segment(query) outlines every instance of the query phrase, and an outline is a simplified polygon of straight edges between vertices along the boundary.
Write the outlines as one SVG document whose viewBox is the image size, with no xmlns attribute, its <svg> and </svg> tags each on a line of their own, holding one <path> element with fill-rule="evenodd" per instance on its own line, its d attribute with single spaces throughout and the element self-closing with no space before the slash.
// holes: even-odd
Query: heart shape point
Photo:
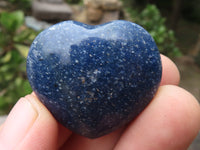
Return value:
<svg viewBox="0 0 200 150">
<path fill-rule="evenodd" d="M 152 99 L 158 88 L 161 79 L 162 71 L 160 56 L 156 45 L 153 39 L 145 29 L 134 23 L 121 20 L 117 20 L 102 25 L 92 26 L 73 21 L 67 21 L 54 25 L 40 33 L 32 43 L 27 59 L 27 75 L 32 88 L 37 96 L 59 122 L 69 129 L 83 136 L 91 138 L 96 138 L 109 133 L 128 123 L 135 118 L 138 114 L 142 112 Z"/>
</svg>

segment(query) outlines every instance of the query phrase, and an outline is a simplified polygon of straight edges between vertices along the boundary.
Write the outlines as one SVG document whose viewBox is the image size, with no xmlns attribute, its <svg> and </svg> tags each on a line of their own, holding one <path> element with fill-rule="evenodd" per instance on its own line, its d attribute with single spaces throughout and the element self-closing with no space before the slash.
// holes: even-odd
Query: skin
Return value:
<svg viewBox="0 0 200 150">
<path fill-rule="evenodd" d="M 120 150 L 131 150 L 135 149 L 144 150 L 186 150 L 198 133 L 200 126 L 200 109 L 199 104 L 195 98 L 187 91 L 177 86 L 180 80 L 180 76 L 177 68 L 173 62 L 168 58 L 162 55 L 161 56 L 163 68 L 163 73 L 161 83 L 157 93 L 152 101 L 138 117 L 127 125 L 105 136 L 95 139 L 89 139 L 73 133 L 58 123 L 49 112 L 37 98 L 35 94 L 33 93 L 24 97 L 19 100 L 10 113 L 6 121 L 0 128 L 0 149 L 4 149 L 8 150 L 13 149 L 20 150 L 24 149 L 35 150 L 54 150 L 58 149 L 63 150 Z"/>
</svg>

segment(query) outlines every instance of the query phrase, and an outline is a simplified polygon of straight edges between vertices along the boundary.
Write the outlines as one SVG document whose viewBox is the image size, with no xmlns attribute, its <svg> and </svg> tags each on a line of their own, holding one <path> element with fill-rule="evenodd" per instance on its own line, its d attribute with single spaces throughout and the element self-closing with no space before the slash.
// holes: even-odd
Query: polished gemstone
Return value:
<svg viewBox="0 0 200 150">
<path fill-rule="evenodd" d="M 162 71 L 160 55 L 156 45 L 153 39 L 147 31 L 137 24 L 130 22 L 121 20 L 117 20 L 105 24 L 94 26 L 87 25 L 76 21 L 66 21 L 56 24 L 40 33 L 33 42 L 30 49 L 27 60 L 27 70 L 28 78 L 32 88 L 37 96 L 59 122 L 72 131 L 84 136 L 91 138 L 96 138 L 102 136 L 111 132 L 126 124 L 135 118 L 150 103 L 158 88 L 161 78 Z"/>
</svg>

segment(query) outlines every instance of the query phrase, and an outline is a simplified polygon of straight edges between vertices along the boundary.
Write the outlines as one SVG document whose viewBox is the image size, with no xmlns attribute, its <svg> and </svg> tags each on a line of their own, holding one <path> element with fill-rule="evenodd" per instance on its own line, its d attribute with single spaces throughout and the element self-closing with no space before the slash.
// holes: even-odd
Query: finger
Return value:
<svg viewBox="0 0 200 150">
<path fill-rule="evenodd" d="M 117 130 L 116 131 L 104 136 L 100 137 L 101 138 L 91 139 L 75 134 L 73 134 L 70 138 L 65 144 L 62 148 L 61 150 L 109 150 L 113 149 L 114 146 L 118 140 L 124 128 L 121 128 Z"/>
<path fill-rule="evenodd" d="M 57 121 L 57 124 L 58 136 L 54 136 L 57 137 L 57 142 L 56 144 L 59 149 L 71 135 L 72 133 L 71 131 L 59 123 Z M 44 106 L 39 100 L 35 94 L 36 93 L 32 93 L 32 94 L 36 100 L 37 103 L 38 101 L 41 106 L 39 107 L 44 107 Z M 51 136 L 53 136 L 50 131 L 49 134 Z M 49 115 L 52 117 L 53 117 L 51 114 Z M 46 108 L 45 110 L 47 110 Z M 30 98 L 31 100 L 31 97 Z"/>
<path fill-rule="evenodd" d="M 161 55 L 162 67 L 162 72 L 161 85 L 178 85 L 180 80 L 180 74 L 177 67 L 176 66 L 169 58 L 163 55 Z"/>
<path fill-rule="evenodd" d="M 154 99 L 149 105 L 139 116 L 136 120 L 132 122 L 123 134 L 120 139 L 114 150 L 134 150 L 132 149 L 141 150 L 179 150 L 186 149 L 190 144 L 197 134 L 200 128 L 200 107 L 198 103 L 194 97 L 184 90 L 178 87 L 170 85 L 161 86 Z"/>
<path fill-rule="evenodd" d="M 17 103 L 12 110 L 3 126 L 2 130 L 0 132 L 0 149 L 19 149 L 19 150 L 23 149 L 36 150 L 34 149 L 42 150 L 44 149 L 53 150 L 57 149 L 59 129 L 58 124 L 51 114 L 49 112 L 36 97 L 32 94 L 20 99 Z M 71 131 L 67 134 L 70 135 Z"/>
<path fill-rule="evenodd" d="M 33 127 L 30 131 L 28 136 L 26 138 L 21 145 L 24 146 L 19 148 L 20 149 L 24 149 L 28 148 L 30 150 L 30 146 L 31 146 L 35 147 L 33 149 L 39 149 L 43 150 L 44 149 L 53 150 L 58 149 L 58 147 L 61 143 L 64 137 L 64 141 L 65 140 L 72 134 L 70 133 L 72 132 L 65 128 L 64 132 L 63 130 L 64 135 L 62 137 L 60 133 L 61 127 L 54 118 L 51 114 L 37 98 L 34 94 L 26 97 L 32 104 L 37 110 L 39 113 L 40 114 L 38 118 L 37 117 L 37 122 L 35 122 Z M 39 146 L 36 148 L 35 144 L 36 145 Z M 40 136 L 38 139 L 38 135 Z"/>
<path fill-rule="evenodd" d="M 10 114 L 3 125 L 3 126 L 0 132 L 0 149 L 14 149 L 22 140 L 25 136 L 29 129 L 33 124 L 33 123 L 36 119 L 38 115 L 38 114 L 35 110 L 31 109 L 31 107 L 30 103 L 26 101 L 25 102 L 23 98 L 21 99 L 20 99 L 12 110 Z M 21 109 L 22 107 L 23 111 Z"/>
</svg>

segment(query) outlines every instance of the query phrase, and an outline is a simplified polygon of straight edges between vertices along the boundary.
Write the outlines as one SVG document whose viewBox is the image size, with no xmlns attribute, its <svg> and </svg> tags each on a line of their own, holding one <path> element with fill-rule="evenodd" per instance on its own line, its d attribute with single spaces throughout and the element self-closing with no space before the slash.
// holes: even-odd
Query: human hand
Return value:
<svg viewBox="0 0 200 150">
<path fill-rule="evenodd" d="M 177 86 L 179 82 L 179 73 L 175 65 L 165 56 L 161 56 L 163 67 L 163 73 L 160 87 L 157 93 L 151 102 L 139 116 L 125 127 L 123 127 L 105 136 L 95 139 L 89 139 L 76 134 L 67 129 L 57 122 L 51 114 L 37 98 L 35 94 L 33 93 L 19 100 L 10 113 L 4 124 L 0 126 L 0 150 L 55 150 L 59 149 L 64 150 L 184 150 L 188 147 L 197 134 L 200 128 L 200 108 L 198 103 L 192 95 L 183 89 Z"/>
</svg>

